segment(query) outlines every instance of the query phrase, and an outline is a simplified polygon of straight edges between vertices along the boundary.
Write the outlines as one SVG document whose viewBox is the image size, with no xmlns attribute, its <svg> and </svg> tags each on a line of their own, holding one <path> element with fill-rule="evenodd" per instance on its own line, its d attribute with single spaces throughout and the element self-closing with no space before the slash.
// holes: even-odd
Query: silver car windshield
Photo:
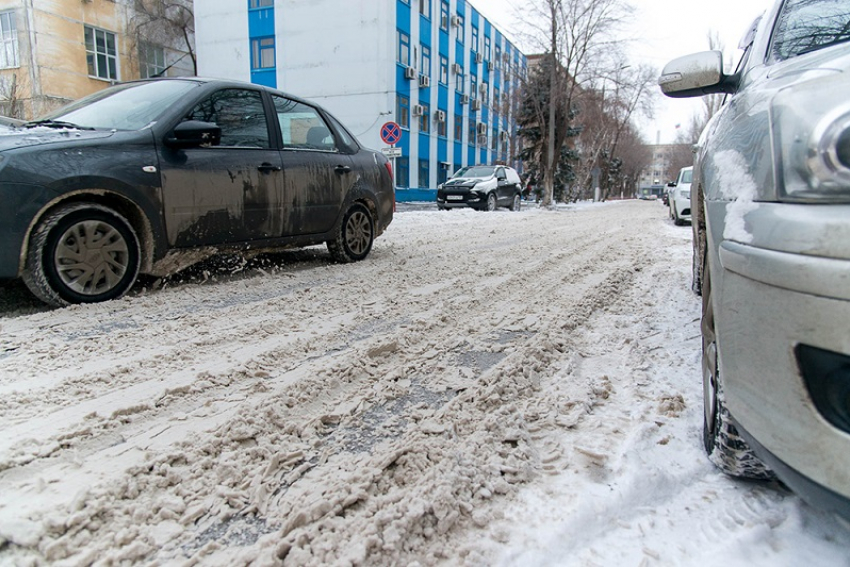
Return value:
<svg viewBox="0 0 850 567">
<path fill-rule="evenodd" d="M 44 116 L 30 124 L 35 125 L 41 122 L 67 123 L 68 125 L 88 129 L 129 130 L 138 130 L 155 121 L 169 109 L 171 105 L 183 98 L 191 89 L 200 87 L 199 82 L 180 80 L 166 80 L 118 85 L 100 91 Z"/>
<path fill-rule="evenodd" d="M 773 60 L 783 60 L 850 40 L 850 4 L 845 0 L 787 0 L 777 20 L 774 32 L 771 56 Z"/>
<path fill-rule="evenodd" d="M 491 166 L 470 166 L 459 169 L 452 177 L 455 178 L 488 178 L 494 175 L 495 168 Z"/>
</svg>

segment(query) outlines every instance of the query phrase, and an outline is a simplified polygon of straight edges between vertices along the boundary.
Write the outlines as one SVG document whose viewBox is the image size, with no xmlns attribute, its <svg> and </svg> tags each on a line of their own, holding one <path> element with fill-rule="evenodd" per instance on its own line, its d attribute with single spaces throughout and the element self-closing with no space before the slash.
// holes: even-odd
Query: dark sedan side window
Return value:
<svg viewBox="0 0 850 567">
<path fill-rule="evenodd" d="M 184 119 L 215 123 L 221 128 L 221 141 L 218 147 L 261 148 L 270 148 L 270 142 L 265 112 L 260 91 L 236 89 L 226 89 L 216 92 L 193 108 Z"/>
<path fill-rule="evenodd" d="M 813 51 L 850 40 L 850 4 L 845 0 L 787 0 L 777 20 L 772 43 L 771 56 L 773 60 L 784 60 L 808 52 Z"/>
<path fill-rule="evenodd" d="M 273 95 L 274 105 L 281 132 L 284 149 L 336 151 L 335 141 L 330 129 L 316 109 L 296 101 L 283 97 Z"/>
</svg>

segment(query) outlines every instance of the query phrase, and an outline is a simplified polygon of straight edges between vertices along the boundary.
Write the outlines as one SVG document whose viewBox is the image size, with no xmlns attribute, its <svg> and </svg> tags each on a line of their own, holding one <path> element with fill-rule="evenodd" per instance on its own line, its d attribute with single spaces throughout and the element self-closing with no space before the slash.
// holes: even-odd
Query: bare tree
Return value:
<svg viewBox="0 0 850 567">
<path fill-rule="evenodd" d="M 577 114 L 578 101 L 585 83 L 610 66 L 610 56 L 613 46 L 619 43 L 617 31 L 631 12 L 631 7 L 622 0 L 528 0 L 517 15 L 526 28 L 524 33 L 530 44 L 535 45 L 556 63 L 549 66 L 549 90 L 545 107 L 541 105 L 540 118 L 541 131 L 545 139 L 546 154 L 542 156 L 543 206 L 551 206 L 553 200 L 555 177 L 561 150 L 568 137 L 571 124 L 558 119 L 559 114 L 569 119 Z"/>
<path fill-rule="evenodd" d="M 182 52 L 191 59 L 193 73 L 197 76 L 197 59 L 194 45 L 194 15 L 191 0 L 134 0 L 134 13 L 131 19 L 131 25 L 132 35 L 137 47 L 136 52 L 143 43 L 148 43 L 166 47 Z M 178 61 L 173 61 L 169 67 L 173 65 Z"/>
</svg>

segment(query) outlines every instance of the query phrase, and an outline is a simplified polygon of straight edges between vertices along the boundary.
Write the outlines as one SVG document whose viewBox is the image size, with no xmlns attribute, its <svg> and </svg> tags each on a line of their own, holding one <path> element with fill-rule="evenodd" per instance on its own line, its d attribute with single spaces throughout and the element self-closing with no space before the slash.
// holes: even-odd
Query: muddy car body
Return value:
<svg viewBox="0 0 850 567">
<path fill-rule="evenodd" d="M 326 243 L 337 261 L 362 260 L 369 252 L 373 241 L 392 221 L 394 197 L 391 169 L 382 154 L 362 148 L 336 119 L 316 105 L 275 90 L 243 83 L 191 78 L 132 82 L 112 87 L 0 137 L 0 265 L 0 279 L 23 278 L 33 293 L 45 302 L 55 305 L 108 300 L 125 294 L 140 273 L 162 277 L 218 251 L 240 249 L 276 249 Z"/>
</svg>

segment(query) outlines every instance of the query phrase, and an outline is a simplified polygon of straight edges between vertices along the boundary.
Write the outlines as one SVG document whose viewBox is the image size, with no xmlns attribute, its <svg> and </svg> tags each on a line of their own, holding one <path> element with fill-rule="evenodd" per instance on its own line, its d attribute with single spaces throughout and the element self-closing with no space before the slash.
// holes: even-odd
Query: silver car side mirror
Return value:
<svg viewBox="0 0 850 567">
<path fill-rule="evenodd" d="M 674 98 L 684 98 L 701 96 L 709 94 L 734 92 L 737 81 L 736 77 L 728 77 L 723 74 L 722 51 L 707 51 L 689 55 L 673 60 L 665 66 L 658 80 L 658 84 L 665 95 Z"/>
</svg>

